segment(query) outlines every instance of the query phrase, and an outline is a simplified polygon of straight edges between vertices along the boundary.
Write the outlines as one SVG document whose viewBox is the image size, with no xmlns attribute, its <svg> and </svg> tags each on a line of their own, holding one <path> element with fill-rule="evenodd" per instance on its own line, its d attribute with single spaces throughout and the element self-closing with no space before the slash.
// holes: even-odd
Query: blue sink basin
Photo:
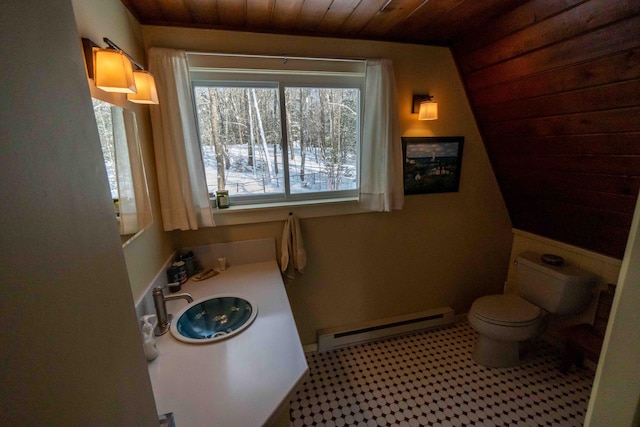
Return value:
<svg viewBox="0 0 640 427">
<path fill-rule="evenodd" d="M 209 343 L 227 339 L 239 333 L 251 325 L 257 314 L 257 305 L 250 299 L 244 296 L 234 295 L 219 295 L 205 298 L 191 303 L 176 314 L 170 328 L 172 335 L 179 340 L 190 343 Z"/>
</svg>

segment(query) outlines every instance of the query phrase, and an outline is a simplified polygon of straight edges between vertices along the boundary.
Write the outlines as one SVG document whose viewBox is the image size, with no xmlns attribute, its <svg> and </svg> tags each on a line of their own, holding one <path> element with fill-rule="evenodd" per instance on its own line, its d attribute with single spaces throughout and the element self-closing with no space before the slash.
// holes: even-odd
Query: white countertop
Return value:
<svg viewBox="0 0 640 427">
<path fill-rule="evenodd" d="M 222 426 L 229 427 L 243 427 L 262 426 L 272 417 L 281 404 L 289 399 L 308 372 L 308 368 L 277 263 L 270 261 L 234 266 L 214 277 L 201 282 L 189 281 L 182 286 L 182 292 L 187 292 L 196 300 L 215 294 L 230 293 L 244 295 L 253 299 L 258 307 L 258 314 L 253 324 L 239 334 L 222 341 L 208 344 L 187 344 L 175 339 L 170 332 L 156 339 L 160 355 L 148 365 L 158 414 L 174 412 L 176 427 Z M 167 302 L 168 312 L 175 314 L 188 303 L 183 300 Z"/>
</svg>

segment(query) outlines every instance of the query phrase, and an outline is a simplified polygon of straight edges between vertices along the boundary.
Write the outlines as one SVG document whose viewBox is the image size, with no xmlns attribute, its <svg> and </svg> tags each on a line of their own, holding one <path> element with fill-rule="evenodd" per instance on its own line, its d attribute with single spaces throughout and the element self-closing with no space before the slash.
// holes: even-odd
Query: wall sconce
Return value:
<svg viewBox="0 0 640 427">
<path fill-rule="evenodd" d="M 438 120 L 438 104 L 434 102 L 431 102 L 433 96 L 429 95 L 413 95 L 412 113 L 418 113 L 418 120 Z"/>
<path fill-rule="evenodd" d="M 129 55 L 107 38 L 103 39 L 109 48 L 101 48 L 89 39 L 83 38 L 82 41 L 88 77 L 94 80 L 96 87 L 108 92 L 126 93 L 129 100 L 133 102 L 151 104 L 158 104 L 157 94 L 154 77 Z"/>
<path fill-rule="evenodd" d="M 137 91 L 135 94 L 131 93 L 127 94 L 127 99 L 132 102 L 143 104 L 159 104 L 155 82 L 153 75 L 147 71 L 143 70 L 135 70 L 133 74 Z"/>
</svg>

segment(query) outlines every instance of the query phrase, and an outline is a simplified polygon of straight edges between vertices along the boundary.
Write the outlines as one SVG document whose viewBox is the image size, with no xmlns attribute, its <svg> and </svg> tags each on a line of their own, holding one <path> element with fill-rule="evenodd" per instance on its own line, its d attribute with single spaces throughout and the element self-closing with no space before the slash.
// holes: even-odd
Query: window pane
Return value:
<svg viewBox="0 0 640 427">
<path fill-rule="evenodd" d="M 287 114 L 287 125 L 289 152 L 290 193 L 304 193 L 352 190 L 357 188 L 357 151 L 359 135 L 359 89 L 287 87 L 285 91 Z"/>
<path fill-rule="evenodd" d="M 196 86 L 194 90 L 197 116 L 207 184 L 210 193 L 223 188 L 227 190 L 231 196 L 249 196 L 272 195 L 284 192 L 279 104 L 277 88 Z"/>
<path fill-rule="evenodd" d="M 116 157 L 112 118 L 111 104 L 92 98 L 94 111 L 105 164 L 112 198 L 116 200 L 119 196 L 116 169 Z"/>
</svg>

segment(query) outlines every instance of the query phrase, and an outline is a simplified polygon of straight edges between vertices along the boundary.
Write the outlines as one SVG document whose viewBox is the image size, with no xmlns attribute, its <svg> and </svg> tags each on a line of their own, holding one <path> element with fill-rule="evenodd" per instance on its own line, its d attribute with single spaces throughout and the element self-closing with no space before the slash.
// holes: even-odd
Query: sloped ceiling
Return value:
<svg viewBox="0 0 640 427">
<path fill-rule="evenodd" d="M 296 0 L 123 0 L 123 2 L 142 24 L 199 27 L 233 30 L 353 38 L 439 45 L 448 45 L 471 28 L 480 29 L 493 19 L 512 9 L 524 1 L 518 0 Z"/>
<path fill-rule="evenodd" d="M 352 38 L 450 46 L 456 60 L 514 227 L 618 258 L 623 255 L 640 184 L 640 3 L 636 0 L 485 0 L 121 0 L 142 24 L 214 28 L 230 30 Z"/>
</svg>

